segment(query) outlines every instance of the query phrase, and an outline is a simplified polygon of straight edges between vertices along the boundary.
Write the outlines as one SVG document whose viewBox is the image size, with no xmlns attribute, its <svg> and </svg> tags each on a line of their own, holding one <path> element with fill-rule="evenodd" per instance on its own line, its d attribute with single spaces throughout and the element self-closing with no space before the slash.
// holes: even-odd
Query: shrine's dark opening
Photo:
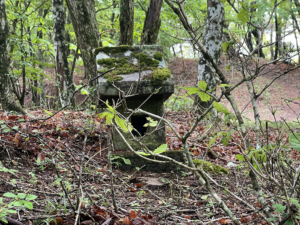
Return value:
<svg viewBox="0 0 300 225">
<path fill-rule="evenodd" d="M 134 136 L 139 136 L 139 135 L 144 136 L 145 135 L 147 131 L 147 127 L 144 127 L 144 124 L 148 122 L 147 121 L 146 116 L 132 116 L 131 119 L 131 123 L 132 125 L 138 132 L 137 132 L 134 130 L 132 131 L 134 132 L 132 132 Z M 139 131 L 139 133 L 138 135 L 138 133 Z"/>
</svg>

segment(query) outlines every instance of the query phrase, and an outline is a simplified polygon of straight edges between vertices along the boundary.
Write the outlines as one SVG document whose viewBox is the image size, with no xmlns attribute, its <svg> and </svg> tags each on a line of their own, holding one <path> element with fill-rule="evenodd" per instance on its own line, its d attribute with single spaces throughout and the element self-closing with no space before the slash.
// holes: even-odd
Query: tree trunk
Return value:
<svg viewBox="0 0 300 225">
<path fill-rule="evenodd" d="M 133 41 L 134 21 L 134 0 L 121 0 L 120 5 L 120 20 L 119 18 L 120 26 L 120 34 L 119 45 L 133 45 Z"/>
<path fill-rule="evenodd" d="M 282 43 L 281 35 L 282 31 L 281 28 L 281 24 L 276 14 L 275 17 L 275 26 L 276 34 L 275 51 L 274 60 L 276 60 L 281 54 L 282 56 L 282 49 L 281 51 Z"/>
<path fill-rule="evenodd" d="M 32 79 L 31 82 L 31 88 L 32 100 L 32 104 L 35 106 L 37 106 L 38 91 L 38 76 L 36 72 L 32 73 L 31 74 Z M 34 53 L 33 49 L 34 49 L 31 38 L 31 29 L 29 25 L 27 28 L 28 39 L 28 43 L 30 47 L 29 52 L 30 58 L 32 59 L 36 59 L 35 53 Z M 32 67 L 35 68 L 35 63 L 34 64 L 33 62 Z"/>
<path fill-rule="evenodd" d="M 246 44 L 250 52 L 250 53 L 254 50 L 252 40 L 252 34 L 249 30 L 246 34 L 246 38 L 245 36 L 246 40 Z"/>
<path fill-rule="evenodd" d="M 81 56 L 83 60 L 85 68 L 85 73 L 87 78 L 91 78 L 95 75 L 95 71 L 96 65 L 95 57 L 92 50 L 98 47 L 98 42 L 96 34 L 98 30 L 97 22 L 95 16 L 95 8 L 93 2 L 90 0 L 66 0 L 71 19 L 76 36 L 78 45 L 81 51 Z"/>
<path fill-rule="evenodd" d="M 46 105 L 45 85 L 44 77 L 43 73 L 41 73 L 39 81 L 39 85 L 41 89 L 41 92 L 39 96 L 39 105 L 42 106 Z M 37 51 L 37 56 L 39 63 L 39 68 L 42 69 L 43 69 L 43 65 L 42 64 L 44 59 L 43 58 L 43 50 L 42 50 L 39 45 Z M 45 17 L 49 11 L 48 9 L 44 9 L 40 8 L 38 11 L 39 18 L 40 17 L 46 18 Z M 40 40 L 43 39 L 43 34 L 42 30 L 38 31 L 37 32 L 37 36 Z M 42 27 L 42 25 L 43 24 L 39 23 L 39 26 Z"/>
<path fill-rule="evenodd" d="M 254 35 L 256 42 L 256 43 L 258 47 L 258 57 L 266 58 L 265 57 L 265 55 L 264 54 L 261 46 L 262 42 L 260 34 L 260 32 L 256 27 L 252 32 L 253 36 Z"/>
<path fill-rule="evenodd" d="M 296 47 L 298 56 L 298 63 L 296 64 L 300 65 L 300 51 L 298 43 L 297 30 L 295 30 L 296 25 L 295 26 L 295 21 L 293 21 L 293 28 L 295 31 L 294 32 L 295 39 L 296 43 Z"/>
<path fill-rule="evenodd" d="M 111 19 L 111 29 L 109 33 L 110 33 L 110 38 L 113 39 L 115 34 L 116 33 L 114 28 L 115 20 L 116 15 L 115 14 L 114 9 L 117 7 L 116 0 L 113 0 L 113 11 Z"/>
<path fill-rule="evenodd" d="M 270 41 L 271 45 L 270 45 L 271 59 L 272 61 L 274 58 L 274 54 L 273 43 L 272 45 L 273 41 L 273 33 L 274 27 L 272 23 L 271 25 L 270 32 L 271 30 L 270 37 Z"/>
<path fill-rule="evenodd" d="M 0 101 L 3 110 L 15 111 L 24 114 L 26 114 L 24 110 L 16 103 L 11 92 L 10 93 L 9 77 L 8 70 L 9 62 L 8 53 L 7 49 L 9 44 L 9 29 L 8 24 L 5 7 L 5 1 L 0 1 L 0 17 L 1 21 L 0 32 Z"/>
<path fill-rule="evenodd" d="M 158 36 L 161 23 L 160 17 L 163 0 L 150 0 L 150 4 L 148 9 L 144 23 L 144 26 L 142 36 L 142 44 L 151 45 L 156 44 Z"/>
<path fill-rule="evenodd" d="M 224 5 L 221 1 L 217 0 L 207 0 L 207 18 L 206 31 L 204 39 L 204 43 L 205 47 L 210 54 L 213 59 L 219 64 L 219 61 L 222 49 L 222 41 L 224 21 Z M 204 57 L 202 57 L 199 62 L 198 69 L 198 73 L 197 82 L 204 80 L 207 84 L 207 90 L 212 90 L 210 94 L 215 94 L 215 91 L 217 83 L 216 79 L 213 75 L 213 71 L 211 71 L 211 67 L 209 67 L 208 63 Z M 212 102 L 201 102 L 197 96 L 196 104 L 199 102 L 201 107 L 207 108 Z"/>
<path fill-rule="evenodd" d="M 59 96 L 60 102 L 62 107 L 65 107 L 71 100 L 72 94 L 74 90 L 73 82 L 73 78 L 71 76 L 69 68 L 67 59 L 68 49 L 66 44 L 65 33 L 65 24 L 66 16 L 65 9 L 63 4 L 63 0 L 53 0 L 53 20 L 54 24 L 53 31 L 53 35 L 55 55 L 56 68 L 56 72 L 59 76 L 58 80 L 59 80 L 60 84 L 59 91 Z"/>
</svg>

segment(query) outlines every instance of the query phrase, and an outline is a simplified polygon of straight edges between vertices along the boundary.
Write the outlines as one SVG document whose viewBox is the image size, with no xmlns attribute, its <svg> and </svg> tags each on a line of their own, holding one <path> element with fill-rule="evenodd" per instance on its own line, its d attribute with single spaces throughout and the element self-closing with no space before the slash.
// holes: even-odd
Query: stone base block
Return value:
<svg viewBox="0 0 300 225">
<path fill-rule="evenodd" d="M 170 162 L 166 163 L 156 163 L 142 158 L 131 152 L 128 153 L 123 153 L 113 154 L 112 157 L 114 156 L 118 156 L 123 157 L 130 160 L 131 161 L 131 165 L 125 164 L 123 160 L 119 158 L 119 159 L 115 160 L 117 161 L 121 164 L 119 168 L 122 170 L 131 170 L 136 168 L 134 167 L 139 167 L 139 168 L 143 167 L 142 169 L 143 171 L 159 173 L 168 173 L 172 171 L 176 173 L 178 173 L 185 170 L 181 167 L 176 164 Z M 163 153 L 162 154 L 167 156 L 178 161 L 178 162 L 185 163 L 185 159 L 184 152 L 182 151 L 167 151 Z M 154 157 L 152 156 L 146 156 L 152 159 L 154 159 Z M 160 158 L 156 157 L 158 161 L 159 160 L 163 160 Z"/>
</svg>

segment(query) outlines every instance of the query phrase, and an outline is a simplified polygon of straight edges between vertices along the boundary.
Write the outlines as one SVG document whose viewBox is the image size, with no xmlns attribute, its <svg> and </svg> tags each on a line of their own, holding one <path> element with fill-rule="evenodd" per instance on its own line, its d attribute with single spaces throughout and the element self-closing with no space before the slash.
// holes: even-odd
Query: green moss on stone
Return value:
<svg viewBox="0 0 300 225">
<path fill-rule="evenodd" d="M 111 74 L 108 78 L 107 76 L 106 82 L 108 83 L 117 82 L 123 79 L 123 77 L 117 75 L 113 75 Z"/>
<path fill-rule="evenodd" d="M 151 80 L 154 85 L 160 85 L 162 82 L 163 81 L 171 77 L 171 71 L 169 69 L 163 68 L 158 68 L 154 69 L 152 73 L 143 79 L 150 80 Z"/>
<path fill-rule="evenodd" d="M 225 168 L 219 165 L 211 163 L 211 162 L 201 160 L 197 159 L 195 159 L 194 158 L 193 163 L 198 166 L 202 166 L 202 162 L 203 164 L 203 169 L 206 173 L 207 172 L 214 174 L 229 174 L 229 171 Z"/>
<path fill-rule="evenodd" d="M 135 54 L 134 57 L 141 62 L 139 63 L 142 64 L 146 66 L 150 66 L 157 67 L 159 65 L 159 61 L 157 60 L 153 60 L 151 57 L 144 53 L 137 53 L 139 54 Z"/>
<path fill-rule="evenodd" d="M 154 58 L 155 59 L 161 61 L 162 59 L 162 53 L 160 52 L 155 52 L 153 56 Z"/>
<path fill-rule="evenodd" d="M 104 59 L 98 59 L 97 61 L 98 65 L 101 65 L 107 67 L 112 67 L 114 66 L 116 61 L 118 61 L 114 58 L 106 58 Z"/>
<path fill-rule="evenodd" d="M 110 47 L 106 46 L 107 47 L 102 47 L 95 49 L 95 54 L 96 56 L 99 52 L 103 52 L 107 54 L 114 54 L 125 53 L 127 51 L 133 51 L 136 49 L 133 47 L 125 45 L 121 45 L 121 46 L 114 47 Z"/>
<path fill-rule="evenodd" d="M 153 71 L 153 79 L 158 80 L 166 80 L 166 79 L 171 77 L 171 71 L 169 69 L 163 68 L 159 68 Z"/>
</svg>

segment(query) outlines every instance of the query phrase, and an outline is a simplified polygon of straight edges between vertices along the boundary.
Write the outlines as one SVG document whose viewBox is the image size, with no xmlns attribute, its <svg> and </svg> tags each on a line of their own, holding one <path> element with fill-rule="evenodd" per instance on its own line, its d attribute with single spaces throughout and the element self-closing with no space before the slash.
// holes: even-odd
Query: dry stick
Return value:
<svg viewBox="0 0 300 225">
<path fill-rule="evenodd" d="M 76 208 L 78 208 L 78 214 L 76 215 L 79 215 L 80 207 L 80 203 L 82 200 L 80 197 L 80 192 L 82 192 L 81 184 L 82 176 L 83 162 L 85 154 L 86 149 L 87 135 L 86 133 L 85 136 L 84 140 L 82 153 L 81 157 L 79 176 L 78 180 L 78 184 L 77 201 Z M 74 224 L 76 225 L 76 223 Z"/>
<path fill-rule="evenodd" d="M 21 217 L 24 218 L 20 221 L 36 220 L 44 219 L 53 218 L 61 217 L 64 218 L 68 216 L 72 215 L 72 213 L 68 213 L 66 214 L 62 214 L 50 215 L 34 216 L 25 216 Z"/>
<path fill-rule="evenodd" d="M 112 166 L 111 157 L 112 145 L 111 140 L 112 142 L 111 135 L 111 126 L 108 126 L 108 145 L 107 143 L 108 149 L 108 157 L 109 171 L 110 177 L 111 189 L 113 205 L 115 209 L 115 212 L 118 213 L 118 209 L 115 198 L 114 185 L 114 180 L 113 182 L 114 178 L 113 175 Z"/>
<path fill-rule="evenodd" d="M 77 225 L 78 219 L 80 222 L 80 211 L 82 202 L 84 198 L 84 194 L 81 186 L 80 184 L 80 188 L 81 196 L 80 201 L 77 209 L 77 213 L 74 225 Z M 79 199 L 79 196 L 78 197 Z"/>
</svg>

